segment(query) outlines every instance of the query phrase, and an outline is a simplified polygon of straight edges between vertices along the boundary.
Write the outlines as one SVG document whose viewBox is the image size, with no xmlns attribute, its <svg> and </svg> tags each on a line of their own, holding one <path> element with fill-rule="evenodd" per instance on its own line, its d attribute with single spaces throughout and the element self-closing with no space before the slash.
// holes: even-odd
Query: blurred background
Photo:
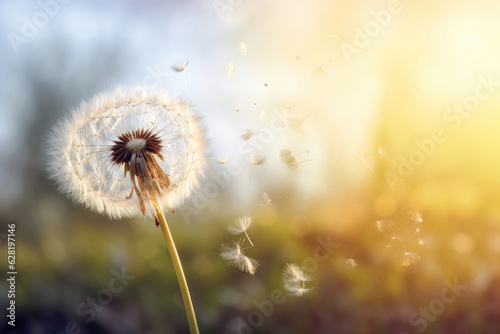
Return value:
<svg viewBox="0 0 500 334">
<path fill-rule="evenodd" d="M 474 1 L 303 1 L 221 0 L 199 1 L 84 1 L 45 0 L 0 2 L 0 85 L 1 89 L 0 110 L 0 204 L 2 272 L 7 272 L 7 224 L 16 223 L 16 327 L 9 326 L 2 311 L 1 333 L 188 333 L 179 289 L 162 234 L 150 219 L 112 221 L 71 203 L 46 176 L 46 138 L 55 122 L 83 100 L 121 84 L 166 88 L 190 102 L 202 117 L 207 130 L 209 166 L 200 190 L 167 217 L 182 260 L 202 333 L 500 333 L 500 154 L 500 69 L 499 2 L 491 0 Z M 261 263 L 254 276 L 238 271 L 219 256 L 221 244 L 235 240 L 225 229 L 237 217 L 250 214 L 256 217 L 248 232 L 255 246 L 244 252 Z M 314 278 L 311 293 L 300 297 L 288 295 L 281 278 L 286 263 L 298 263 Z M 302 163 L 296 172 L 280 160 L 281 149 L 291 150 Z M 119 292 L 110 293 L 110 282 L 125 272 L 127 279 Z M 250 179 L 252 154 L 266 157 L 266 163 L 256 166 Z M 8 305 L 6 280 L 1 281 L 2 310 Z M 173 71 L 172 66 L 189 60 L 184 72 Z M 248 128 L 256 133 L 246 142 L 239 138 Z M 223 166 L 218 160 L 229 153 L 231 159 Z"/>
</svg>

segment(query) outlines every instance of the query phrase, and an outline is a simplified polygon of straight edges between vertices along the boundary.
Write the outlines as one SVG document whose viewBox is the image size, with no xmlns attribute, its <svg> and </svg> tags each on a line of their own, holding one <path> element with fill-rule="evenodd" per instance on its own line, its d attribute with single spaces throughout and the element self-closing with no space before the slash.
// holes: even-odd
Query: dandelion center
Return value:
<svg viewBox="0 0 500 334">
<path fill-rule="evenodd" d="M 146 140 L 139 138 L 140 139 L 135 139 L 130 141 L 126 144 L 126 148 L 133 153 L 135 153 L 142 150 L 146 145 Z"/>
<path fill-rule="evenodd" d="M 137 130 L 128 132 L 119 136 L 118 140 L 114 141 L 115 145 L 111 146 L 111 158 L 114 163 L 121 164 L 129 163 L 132 158 L 132 154 L 144 151 L 144 153 L 148 152 L 154 154 L 158 154 L 162 148 L 160 139 L 157 134 L 154 133 L 150 130 L 142 130 Z"/>
</svg>

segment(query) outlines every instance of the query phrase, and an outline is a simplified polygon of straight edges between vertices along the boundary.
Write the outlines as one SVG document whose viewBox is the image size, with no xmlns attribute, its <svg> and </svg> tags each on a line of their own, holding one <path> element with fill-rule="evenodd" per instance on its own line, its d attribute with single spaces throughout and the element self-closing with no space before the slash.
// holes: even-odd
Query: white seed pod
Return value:
<svg viewBox="0 0 500 334">
<path fill-rule="evenodd" d="M 109 94 L 97 94 L 90 102 L 82 102 L 79 107 L 55 126 L 50 137 L 48 170 L 52 178 L 58 182 L 60 191 L 69 195 L 75 202 L 113 218 L 134 217 L 144 215 L 155 217 L 153 204 L 158 203 L 161 207 L 174 208 L 182 202 L 198 184 L 205 165 L 203 131 L 198 119 L 188 104 L 170 96 L 166 90 L 147 91 L 142 87 L 129 88 L 119 87 Z"/>
</svg>

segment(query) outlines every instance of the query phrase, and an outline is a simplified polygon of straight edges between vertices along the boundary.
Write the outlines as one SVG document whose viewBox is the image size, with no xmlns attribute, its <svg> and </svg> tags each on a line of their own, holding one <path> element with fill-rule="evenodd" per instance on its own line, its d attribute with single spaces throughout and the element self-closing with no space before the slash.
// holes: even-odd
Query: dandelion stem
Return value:
<svg viewBox="0 0 500 334">
<path fill-rule="evenodd" d="M 254 247 L 254 245 L 250 239 L 250 238 L 247 233 L 247 231 L 244 231 L 245 235 L 246 235 L 247 239 L 251 245 L 251 247 Z"/>
<path fill-rule="evenodd" d="M 177 252 L 172 236 L 169 229 L 163 212 L 158 204 L 154 205 L 154 206 L 157 217 L 160 224 L 166 240 L 168 249 L 173 263 L 181 291 L 186 312 L 189 324 L 191 334 L 199 334 L 199 332 L 194 309 L 190 295 L 189 290 L 180 259 Z"/>
</svg>

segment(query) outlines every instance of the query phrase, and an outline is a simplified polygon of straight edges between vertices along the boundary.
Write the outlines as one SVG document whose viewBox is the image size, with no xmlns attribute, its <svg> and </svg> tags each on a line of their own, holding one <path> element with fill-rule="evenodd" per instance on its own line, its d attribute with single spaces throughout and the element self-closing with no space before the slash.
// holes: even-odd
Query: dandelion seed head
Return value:
<svg viewBox="0 0 500 334">
<path fill-rule="evenodd" d="M 153 217 L 152 203 L 158 201 L 162 207 L 174 208 L 182 202 L 198 184 L 205 165 L 203 131 L 196 116 L 188 105 L 178 99 L 170 97 L 169 93 L 163 90 L 147 91 L 141 87 L 128 88 L 120 87 L 110 93 L 97 95 L 90 101 L 84 101 L 65 118 L 55 126 L 49 139 L 49 157 L 48 170 L 51 177 L 57 181 L 60 191 L 67 194 L 77 203 L 82 204 L 99 213 L 106 214 L 112 218 L 136 217 L 144 214 Z"/>
<path fill-rule="evenodd" d="M 235 235 L 240 234 L 246 232 L 251 225 L 253 221 L 253 217 L 249 216 L 244 216 L 238 218 L 227 227 L 227 231 L 230 233 Z"/>
<path fill-rule="evenodd" d="M 414 264 L 420 261 L 421 259 L 420 255 L 414 252 L 406 252 L 402 254 L 399 264 L 403 266 L 409 266 Z"/>
</svg>

